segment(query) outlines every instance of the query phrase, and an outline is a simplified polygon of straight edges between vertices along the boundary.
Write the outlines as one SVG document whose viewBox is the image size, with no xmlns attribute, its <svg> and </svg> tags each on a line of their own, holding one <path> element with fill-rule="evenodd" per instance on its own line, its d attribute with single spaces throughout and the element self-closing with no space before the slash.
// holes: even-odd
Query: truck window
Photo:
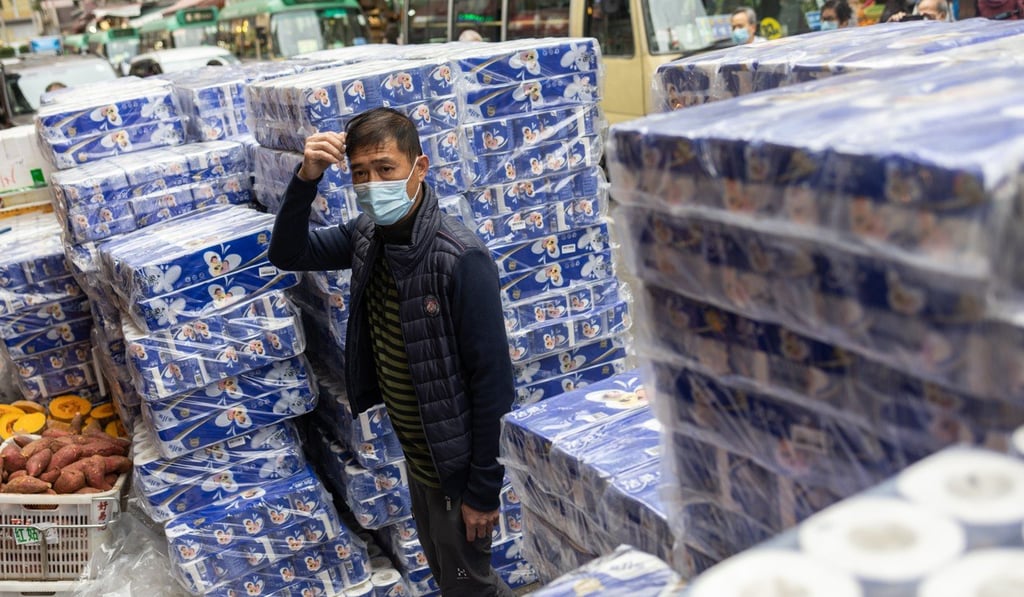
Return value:
<svg viewBox="0 0 1024 597">
<path fill-rule="evenodd" d="M 570 0 L 509 0 L 508 9 L 507 40 L 515 39 L 553 37 L 564 37 L 569 35 Z"/>
<path fill-rule="evenodd" d="M 587 0 L 584 22 L 584 36 L 594 37 L 599 41 L 603 54 L 607 56 L 635 56 L 635 48 L 630 7 L 630 0 Z"/>
</svg>

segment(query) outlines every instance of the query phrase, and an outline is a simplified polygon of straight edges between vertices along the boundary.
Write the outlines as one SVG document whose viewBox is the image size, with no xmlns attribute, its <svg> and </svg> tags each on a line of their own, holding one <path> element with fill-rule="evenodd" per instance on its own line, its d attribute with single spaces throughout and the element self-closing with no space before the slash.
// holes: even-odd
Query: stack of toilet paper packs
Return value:
<svg viewBox="0 0 1024 597">
<path fill-rule="evenodd" d="M 665 458 L 675 491 L 686 507 L 671 511 L 679 558 L 693 574 L 794 524 L 826 506 L 878 482 L 951 443 L 970 442 L 1003 450 L 1014 427 L 1024 422 L 1020 266 L 1024 117 L 1015 107 L 1024 97 L 1017 82 L 1024 69 L 1009 61 L 847 75 L 659 115 L 613 128 L 608 166 L 615 196 L 625 207 L 620 215 L 628 263 L 643 284 L 638 294 L 646 307 L 636 348 L 646 362 L 659 417 L 665 427 Z"/>
<path fill-rule="evenodd" d="M 628 595 L 632 597 L 667 597 L 678 594 L 683 585 L 679 575 L 663 561 L 654 556 L 627 545 L 622 545 L 611 552 L 561 576 L 538 590 L 529 594 L 534 597 L 583 597 L 603 595 Z"/>
<path fill-rule="evenodd" d="M 947 24 L 939 29 L 927 21 L 884 24 L 867 28 L 852 28 L 783 38 L 766 45 L 745 45 L 677 60 L 659 67 L 654 80 L 657 110 L 667 111 L 842 74 L 903 68 L 918 69 L 936 65 L 960 62 L 990 62 L 1013 59 L 1019 49 L 1019 36 L 1024 34 L 1024 24 L 1018 21 L 997 21 L 979 18 Z"/>
<path fill-rule="evenodd" d="M 429 48 L 382 46 L 376 59 L 350 48 L 313 55 L 322 60 L 349 60 L 347 64 L 257 83 L 247 88 L 247 109 L 256 126 L 255 185 L 256 198 L 273 212 L 278 208 L 288 182 L 300 164 L 304 137 L 316 131 L 342 131 L 351 117 L 371 107 L 388 106 L 407 114 L 420 130 L 422 148 L 431 161 L 427 182 L 437 191 L 442 208 L 474 229 L 490 248 L 499 268 L 511 351 L 516 367 L 517 404 L 526 404 L 625 370 L 628 291 L 614 275 L 607 221 L 607 184 L 598 165 L 603 152 L 604 122 L 599 107 L 600 52 L 594 39 L 549 39 L 490 44 L 451 44 Z M 311 212 L 312 226 L 346 223 L 358 214 L 346 161 L 327 169 Z M 322 298 L 338 286 L 306 282 L 302 292 Z"/>
<path fill-rule="evenodd" d="M 981 449 L 958 447 L 946 450 L 920 461 L 889 481 L 820 512 L 787 533 L 712 568 L 681 594 L 691 597 L 735 597 L 768 587 L 786 587 L 788 594 L 825 595 L 837 597 L 905 596 L 926 597 L 975 597 L 1022 594 L 1024 580 L 1024 461 Z"/>
<path fill-rule="evenodd" d="M 60 229 L 52 214 L 26 214 L 3 220 L 10 228 L 0 236 L 0 334 L 3 338 L 0 360 L 8 375 L 10 402 L 22 398 L 44 403 L 54 396 L 70 393 L 93 399 L 99 396 L 90 339 L 92 321 L 88 300 L 75 278 L 71 275 L 60 237 Z"/>
<path fill-rule="evenodd" d="M 659 489 L 662 484 L 660 446 L 661 426 L 652 413 L 636 370 L 512 411 L 503 421 L 501 448 L 502 459 L 522 502 L 525 558 L 536 566 L 541 578 L 548 581 L 616 548 L 619 544 L 629 544 L 665 560 L 671 557 L 673 538 Z"/>
</svg>

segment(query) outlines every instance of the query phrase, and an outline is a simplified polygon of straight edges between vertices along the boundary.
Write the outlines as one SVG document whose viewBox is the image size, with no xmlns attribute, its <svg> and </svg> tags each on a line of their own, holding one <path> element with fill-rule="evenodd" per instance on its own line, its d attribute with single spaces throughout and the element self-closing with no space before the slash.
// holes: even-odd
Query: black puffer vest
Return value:
<svg viewBox="0 0 1024 597">
<path fill-rule="evenodd" d="M 346 342 L 347 390 L 354 412 L 359 413 L 383 401 L 377 381 L 365 295 L 371 272 L 379 251 L 384 250 L 397 284 L 401 325 L 425 433 L 444 493 L 449 496 L 461 495 L 469 476 L 471 453 L 470 410 L 459 359 L 450 307 L 453 272 L 459 257 L 469 248 L 486 249 L 478 237 L 439 209 L 435 193 L 423 184 L 424 194 L 412 231 L 412 244 L 407 246 L 385 245 L 370 218 L 362 214 L 356 224 L 352 240 L 353 253 L 351 310 Z"/>
</svg>

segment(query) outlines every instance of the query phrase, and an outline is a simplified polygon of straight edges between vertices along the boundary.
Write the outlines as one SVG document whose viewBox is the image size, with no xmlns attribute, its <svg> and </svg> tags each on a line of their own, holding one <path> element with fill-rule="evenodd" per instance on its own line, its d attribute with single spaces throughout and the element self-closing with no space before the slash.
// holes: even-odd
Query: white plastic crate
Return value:
<svg viewBox="0 0 1024 597">
<path fill-rule="evenodd" d="M 121 474 L 111 491 L 91 494 L 49 495 L 14 494 L 0 494 L 0 597 L 7 597 L 12 595 L 59 593 L 74 589 L 76 582 L 96 574 L 88 565 L 102 545 L 109 540 L 111 522 L 119 516 L 128 474 Z"/>
</svg>

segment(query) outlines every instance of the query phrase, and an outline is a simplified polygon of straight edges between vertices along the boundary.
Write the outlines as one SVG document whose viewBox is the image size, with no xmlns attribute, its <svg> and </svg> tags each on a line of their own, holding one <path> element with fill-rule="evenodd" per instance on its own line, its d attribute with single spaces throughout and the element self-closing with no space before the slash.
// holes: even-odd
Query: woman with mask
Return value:
<svg viewBox="0 0 1024 597">
<path fill-rule="evenodd" d="M 853 12 L 846 0 L 829 0 L 822 6 L 821 13 L 821 22 L 820 31 L 826 31 L 844 28 L 851 26 Z"/>
</svg>

